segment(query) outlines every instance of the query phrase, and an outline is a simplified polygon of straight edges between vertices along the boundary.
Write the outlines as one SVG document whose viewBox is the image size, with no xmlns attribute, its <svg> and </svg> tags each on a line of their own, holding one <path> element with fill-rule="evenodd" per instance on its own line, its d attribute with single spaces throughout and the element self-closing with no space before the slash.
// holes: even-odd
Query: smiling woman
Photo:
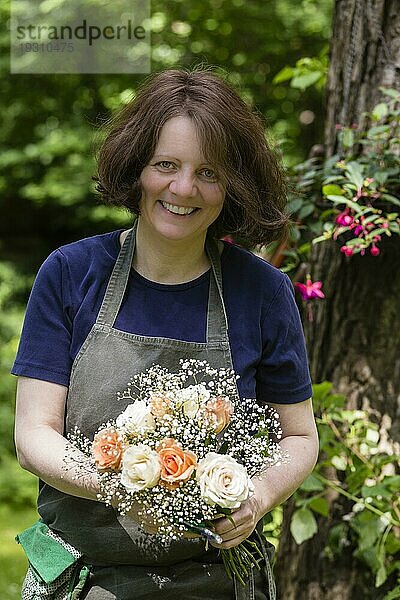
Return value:
<svg viewBox="0 0 400 600">
<path fill-rule="evenodd" d="M 271 550 L 262 536 L 262 516 L 293 493 L 313 468 L 319 447 L 310 399 L 311 389 L 304 338 L 290 280 L 278 270 L 241 247 L 218 240 L 229 234 L 249 247 L 283 237 L 288 219 L 284 209 L 286 199 L 283 171 L 268 144 L 261 121 L 224 80 L 208 70 L 170 70 L 148 77 L 134 99 L 108 123 L 107 134 L 98 152 L 97 188 L 106 202 L 128 208 L 136 218 L 128 231 L 117 231 L 81 240 L 56 249 L 41 266 L 31 294 L 13 373 L 19 376 L 17 397 L 16 446 L 21 465 L 41 478 L 38 508 L 42 521 L 34 534 L 42 534 L 40 546 L 29 550 L 34 565 L 41 564 L 46 540 L 51 556 L 56 542 L 74 554 L 68 585 L 75 588 L 74 597 L 89 600 L 233 600 L 274 600 L 276 596 L 271 567 Z M 290 455 L 290 463 L 271 467 L 251 481 L 252 495 L 235 510 L 234 519 L 219 518 L 215 521 L 216 543 L 209 548 L 203 538 L 191 535 L 169 542 L 156 534 L 160 524 L 147 522 L 136 505 L 124 517 L 98 500 L 99 482 L 95 473 L 81 474 L 76 465 L 83 456 L 66 441 L 66 435 L 77 429 L 92 440 L 97 460 L 119 466 L 119 436 L 94 437 L 100 428 L 131 406 L 129 398 L 118 394 L 132 377 L 141 376 L 154 363 L 176 374 L 187 359 L 206 361 L 215 369 L 233 369 L 239 377 L 234 385 L 237 401 L 255 398 L 260 405 L 271 404 L 279 414 L 283 431 L 282 449 Z M 219 550 L 234 548 L 247 538 L 260 542 L 260 572 L 251 571 L 245 587 L 227 578 Z M 175 467 L 190 475 L 197 458 L 189 448 L 181 448 L 171 439 Z M 24 587 L 23 599 L 49 598 L 29 571 Z M 64 598 L 65 573 L 54 599 Z M 77 461 L 65 463 L 66 451 L 72 452 Z M 144 452 L 135 446 L 134 470 L 137 475 L 137 453 Z"/>
</svg>

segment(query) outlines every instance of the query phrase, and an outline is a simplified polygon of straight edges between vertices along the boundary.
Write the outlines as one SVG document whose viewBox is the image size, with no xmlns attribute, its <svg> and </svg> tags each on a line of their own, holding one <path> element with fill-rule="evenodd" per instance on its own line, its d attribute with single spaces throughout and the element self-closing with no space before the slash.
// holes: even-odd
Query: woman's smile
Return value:
<svg viewBox="0 0 400 600">
<path fill-rule="evenodd" d="M 169 203 L 165 201 L 160 200 L 159 202 L 163 207 L 166 210 L 170 213 L 180 216 L 188 216 L 199 210 L 199 208 L 195 207 L 190 207 L 180 206 Z"/>
</svg>

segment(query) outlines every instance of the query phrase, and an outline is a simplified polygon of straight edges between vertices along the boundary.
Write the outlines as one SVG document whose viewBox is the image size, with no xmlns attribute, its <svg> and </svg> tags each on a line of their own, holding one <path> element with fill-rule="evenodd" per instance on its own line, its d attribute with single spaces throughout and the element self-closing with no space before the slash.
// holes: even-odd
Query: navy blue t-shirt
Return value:
<svg viewBox="0 0 400 600">
<path fill-rule="evenodd" d="M 312 394 L 304 337 L 291 283 L 288 277 L 265 261 L 239 247 L 225 243 L 221 258 L 224 300 L 228 319 L 229 336 L 234 368 L 239 377 L 238 387 L 241 397 L 257 397 L 260 402 L 295 403 L 308 399 Z M 68 386 L 73 361 L 96 320 L 111 272 L 120 249 L 120 230 L 87 238 L 61 247 L 50 254 L 39 270 L 28 303 L 19 347 L 12 373 Z M 205 343 L 208 292 L 211 269 L 188 283 L 169 285 L 149 281 L 131 269 L 126 293 L 114 327 L 130 333 Z"/>
</svg>

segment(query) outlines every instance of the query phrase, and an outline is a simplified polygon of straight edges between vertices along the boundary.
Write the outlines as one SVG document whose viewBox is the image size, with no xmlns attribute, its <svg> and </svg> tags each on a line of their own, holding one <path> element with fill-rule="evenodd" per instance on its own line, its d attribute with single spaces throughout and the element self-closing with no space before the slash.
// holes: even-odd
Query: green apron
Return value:
<svg viewBox="0 0 400 600">
<path fill-rule="evenodd" d="M 274 600 L 275 588 L 268 558 L 266 553 L 267 570 L 250 578 L 247 589 L 225 576 L 217 550 L 212 548 L 206 551 L 204 539 L 198 538 L 164 542 L 160 536 L 147 534 L 133 520 L 119 519 L 116 510 L 101 503 L 68 495 L 42 483 L 39 494 L 38 509 L 42 520 L 63 539 L 81 552 L 85 563 L 93 566 L 87 600 L 185 599 L 227 600 L 232 598 Z M 175 373 L 180 367 L 180 359 L 192 358 L 206 361 L 215 368 L 233 368 L 227 329 L 227 320 L 222 294 L 222 280 L 220 258 L 216 242 L 207 238 L 206 249 L 212 266 L 207 313 L 206 343 L 189 342 L 165 338 L 136 335 L 115 329 L 114 324 L 120 308 L 128 282 L 135 247 L 136 229 L 135 224 L 124 242 L 117 259 L 96 321 L 74 361 L 67 398 L 65 430 L 70 433 L 76 425 L 84 435 L 91 438 L 98 427 L 108 420 L 116 418 L 126 407 L 130 400 L 117 398 L 117 392 L 125 389 L 130 377 L 147 369 L 155 362 Z"/>
</svg>

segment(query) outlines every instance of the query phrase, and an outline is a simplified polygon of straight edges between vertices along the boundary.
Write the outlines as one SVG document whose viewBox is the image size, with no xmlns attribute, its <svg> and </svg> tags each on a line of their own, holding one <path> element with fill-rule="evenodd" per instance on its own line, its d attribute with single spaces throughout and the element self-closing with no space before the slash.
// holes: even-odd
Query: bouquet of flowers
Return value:
<svg viewBox="0 0 400 600">
<path fill-rule="evenodd" d="M 254 488 L 251 478 L 270 466 L 281 462 L 284 457 L 278 442 L 282 435 L 278 415 L 271 408 L 258 406 L 254 399 L 238 399 L 235 373 L 226 369 L 213 369 L 207 362 L 192 359 L 181 361 L 181 370 L 175 374 L 157 365 L 131 378 L 126 390 L 118 393 L 118 398 L 130 402 L 127 407 L 117 418 L 102 425 L 90 441 L 77 430 L 68 436 L 71 442 L 82 451 L 99 474 L 101 491 L 99 499 L 116 507 L 122 515 L 128 513 L 133 506 L 139 506 L 138 515 L 157 524 L 158 534 L 176 539 L 188 531 L 197 533 L 216 543 L 223 541 L 213 530 L 213 520 L 222 516 L 232 519 L 231 513 L 253 494 Z M 234 548 L 221 550 L 227 573 L 243 582 L 253 564 L 257 566 L 262 554 L 256 543 L 250 540 L 246 540 Z"/>
</svg>

